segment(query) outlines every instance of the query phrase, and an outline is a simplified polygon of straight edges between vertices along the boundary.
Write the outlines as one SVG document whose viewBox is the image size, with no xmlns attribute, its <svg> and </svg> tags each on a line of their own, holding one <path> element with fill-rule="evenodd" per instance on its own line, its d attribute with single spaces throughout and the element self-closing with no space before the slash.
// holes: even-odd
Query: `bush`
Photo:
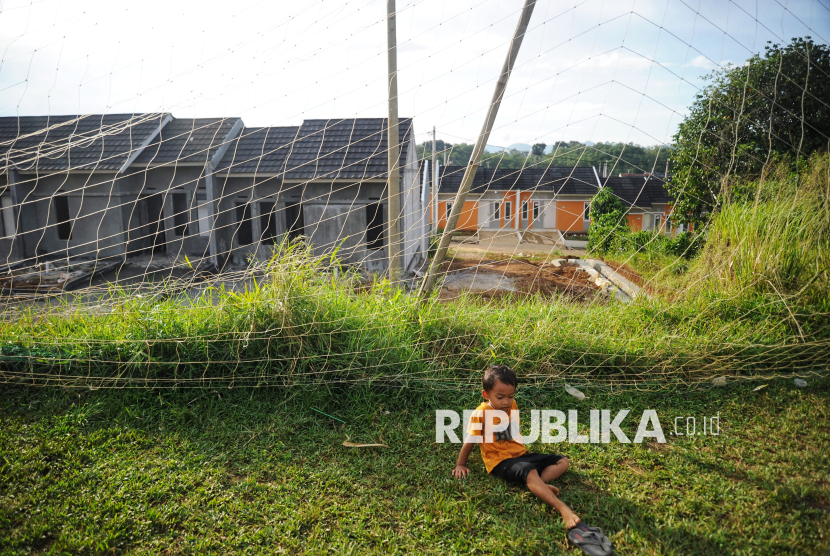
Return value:
<svg viewBox="0 0 830 556">
<path fill-rule="evenodd" d="M 588 253 L 606 253 L 612 251 L 619 237 L 629 232 L 629 228 L 626 216 L 626 210 L 621 200 L 609 188 L 604 187 L 591 199 L 590 212 L 591 224 L 589 229 L 587 249 Z"/>
<path fill-rule="evenodd" d="M 694 258 L 704 244 L 703 235 L 686 232 L 679 233 L 673 238 L 665 235 L 655 230 L 644 231 L 628 233 L 617 233 L 606 253 L 655 253 L 688 259 Z"/>
</svg>

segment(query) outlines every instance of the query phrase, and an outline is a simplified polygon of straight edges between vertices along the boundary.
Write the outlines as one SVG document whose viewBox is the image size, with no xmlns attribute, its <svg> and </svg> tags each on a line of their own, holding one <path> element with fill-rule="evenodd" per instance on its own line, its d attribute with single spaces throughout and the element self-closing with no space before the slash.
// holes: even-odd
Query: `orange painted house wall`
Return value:
<svg viewBox="0 0 830 556">
<path fill-rule="evenodd" d="M 628 224 L 630 228 L 633 232 L 641 231 L 643 223 L 643 216 L 640 214 L 628 214 L 627 216 Z"/>
<path fill-rule="evenodd" d="M 584 228 L 583 220 L 584 206 L 585 201 L 557 201 L 556 225 L 559 230 L 563 232 L 581 232 Z"/>
<path fill-rule="evenodd" d="M 466 201 L 456 229 L 461 230 L 469 230 L 476 231 L 478 227 L 478 201 Z M 438 227 L 442 229 L 446 228 L 446 224 L 448 215 L 446 210 L 447 206 L 445 201 L 439 201 L 439 222 Z"/>
</svg>

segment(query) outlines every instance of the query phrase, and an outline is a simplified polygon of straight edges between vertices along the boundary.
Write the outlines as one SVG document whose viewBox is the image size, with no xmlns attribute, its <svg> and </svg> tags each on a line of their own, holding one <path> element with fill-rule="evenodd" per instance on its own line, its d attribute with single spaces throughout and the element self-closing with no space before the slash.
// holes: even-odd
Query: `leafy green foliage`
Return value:
<svg viewBox="0 0 830 556">
<path fill-rule="evenodd" d="M 589 236 L 587 248 L 588 252 L 605 253 L 611 251 L 620 236 L 629 232 L 629 228 L 626 216 L 626 208 L 620 199 L 606 186 L 600 190 L 591 200 L 590 211 L 591 224 L 589 230 Z"/>
<path fill-rule="evenodd" d="M 702 235 L 687 232 L 679 233 L 672 237 L 666 235 L 656 230 L 644 230 L 636 232 L 617 234 L 610 250 L 617 253 L 640 253 L 651 252 L 690 259 L 697 255 L 704 243 Z"/>
<path fill-rule="evenodd" d="M 795 39 L 787 46 L 774 45 L 766 46 L 763 55 L 756 54 L 740 67 L 731 66 L 708 75 L 709 85 L 699 93 L 674 138 L 672 181 L 666 187 L 676 199 L 674 219 L 679 222 L 703 223 L 713 213 L 733 198 L 732 187 L 735 175 L 744 181 L 758 178 L 766 165 L 778 158 L 789 156 L 796 166 L 811 153 L 828 148 L 827 131 L 830 127 L 830 48 L 806 37 Z"/>
</svg>

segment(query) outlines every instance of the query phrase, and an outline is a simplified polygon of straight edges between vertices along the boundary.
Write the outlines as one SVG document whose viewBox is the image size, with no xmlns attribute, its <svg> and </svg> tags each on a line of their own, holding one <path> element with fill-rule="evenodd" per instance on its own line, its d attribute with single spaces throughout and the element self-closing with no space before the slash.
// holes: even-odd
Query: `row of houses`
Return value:
<svg viewBox="0 0 830 556">
<path fill-rule="evenodd" d="M 478 169 L 459 221 L 458 229 L 474 232 L 484 239 L 505 231 L 530 231 L 545 236 L 555 237 L 559 231 L 564 234 L 581 234 L 588 231 L 590 225 L 589 208 L 592 197 L 603 187 L 609 187 L 628 209 L 627 218 L 631 230 L 658 230 L 667 234 L 683 230 L 671 225 L 672 200 L 664 186 L 664 179 L 651 175 L 624 175 L 600 177 L 593 167 L 533 167 L 520 169 Z M 439 169 L 437 204 L 431 204 L 430 222 L 443 230 L 466 168 L 459 166 L 447 166 Z"/>
<path fill-rule="evenodd" d="M 94 259 L 161 254 L 213 261 L 219 267 L 248 258 L 268 256 L 272 245 L 286 235 L 308 237 L 317 253 L 337 252 L 345 261 L 362 264 L 367 270 L 383 270 L 388 257 L 383 231 L 388 220 L 387 169 L 387 123 L 381 118 L 306 120 L 299 126 L 247 128 L 240 118 L 184 119 L 161 113 L 151 114 L 0 118 L 0 195 L 3 237 L 0 241 L 0 264 L 54 258 Z M 404 118 L 399 123 L 400 153 L 402 245 L 404 263 L 409 270 L 421 265 L 427 244 L 427 224 L 419 182 L 412 119 Z"/>
<path fill-rule="evenodd" d="M 240 118 L 177 118 L 165 113 L 0 118 L 0 265 L 55 259 L 99 259 L 165 255 L 213 262 L 218 267 L 269 256 L 273 245 L 285 237 L 305 236 L 319 255 L 337 250 L 339 257 L 373 272 L 386 269 L 389 254 L 384 231 L 389 221 L 387 183 L 387 120 L 380 118 L 308 119 L 298 126 L 246 127 Z M 600 177 L 592 167 L 530 169 L 478 169 L 458 227 L 484 236 L 506 230 L 529 230 L 541 234 L 587 232 L 589 200 L 603 187 L 610 187 L 629 208 L 628 218 L 632 229 L 664 229 L 672 206 L 661 179 L 651 176 Z M 403 118 L 399 124 L 402 248 L 406 270 L 415 270 L 424 263 L 430 228 L 444 228 L 465 168 L 446 166 L 437 173 L 438 193 L 432 196 L 425 163 L 417 160 L 412 118 Z"/>
</svg>

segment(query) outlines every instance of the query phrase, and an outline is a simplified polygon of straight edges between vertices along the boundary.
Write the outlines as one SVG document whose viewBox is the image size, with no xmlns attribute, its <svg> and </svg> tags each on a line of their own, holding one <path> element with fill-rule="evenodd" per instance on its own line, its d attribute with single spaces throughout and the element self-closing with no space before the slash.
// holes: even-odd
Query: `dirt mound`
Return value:
<svg viewBox="0 0 830 556">
<path fill-rule="evenodd" d="M 486 298 L 508 296 L 540 294 L 544 296 L 557 296 L 563 294 L 575 300 L 588 300 L 593 298 L 600 289 L 591 279 L 589 275 L 576 264 L 563 264 L 558 267 L 551 264 L 540 264 L 518 259 L 511 259 L 500 261 L 481 261 L 456 259 L 444 265 L 446 276 L 440 297 L 447 300 L 455 298 L 465 291 L 478 294 Z"/>
</svg>

